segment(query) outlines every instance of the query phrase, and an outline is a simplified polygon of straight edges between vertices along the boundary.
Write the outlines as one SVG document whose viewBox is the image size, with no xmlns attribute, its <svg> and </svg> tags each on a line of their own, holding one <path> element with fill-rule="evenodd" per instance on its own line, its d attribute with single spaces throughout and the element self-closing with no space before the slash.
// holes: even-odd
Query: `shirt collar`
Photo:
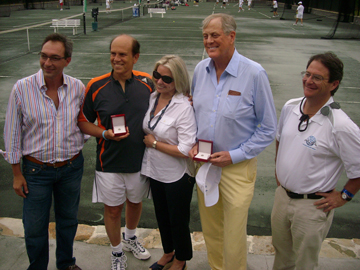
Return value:
<svg viewBox="0 0 360 270">
<path fill-rule="evenodd" d="M 321 113 L 321 109 L 326 106 L 327 106 L 333 102 L 334 102 L 334 100 L 332 96 L 331 96 L 327 102 L 324 105 L 314 116 L 310 118 L 310 122 L 313 121 L 321 125 L 322 125 L 324 121 L 326 116 L 322 115 Z M 293 108 L 293 113 L 294 113 L 299 116 L 299 120 L 301 115 L 300 111 L 300 107 L 301 101 L 298 105 Z M 306 100 L 307 99 L 305 99 L 302 105 L 302 111 Z"/>
<path fill-rule="evenodd" d="M 113 76 L 114 69 L 113 71 L 112 69 L 111 74 L 111 80 L 115 82 L 118 82 L 118 80 L 116 80 Z M 130 82 L 133 80 L 134 76 L 134 75 L 132 72 L 131 78 L 130 78 L 125 81 Z"/>
<path fill-rule="evenodd" d="M 36 74 L 35 79 L 36 77 L 36 82 L 40 91 L 45 92 L 46 90 L 46 85 L 44 77 L 43 71 L 41 68 Z M 69 85 L 69 80 L 68 76 L 63 73 L 63 85 L 62 83 L 63 89 L 67 89 L 68 83 Z"/>
<path fill-rule="evenodd" d="M 239 53 L 238 53 L 236 49 L 234 49 L 234 52 L 231 59 L 226 68 L 225 71 L 226 72 L 232 76 L 235 77 L 237 77 L 239 67 L 240 59 L 241 58 Z M 206 70 L 209 74 L 211 70 L 215 68 L 214 63 L 215 62 L 211 59 L 206 67 Z"/>
<path fill-rule="evenodd" d="M 184 101 L 183 96 L 184 95 L 180 93 L 176 93 L 173 97 L 170 104 L 181 103 L 185 102 Z M 151 95 L 153 100 L 154 99 L 155 99 L 159 93 L 156 91 Z"/>
</svg>

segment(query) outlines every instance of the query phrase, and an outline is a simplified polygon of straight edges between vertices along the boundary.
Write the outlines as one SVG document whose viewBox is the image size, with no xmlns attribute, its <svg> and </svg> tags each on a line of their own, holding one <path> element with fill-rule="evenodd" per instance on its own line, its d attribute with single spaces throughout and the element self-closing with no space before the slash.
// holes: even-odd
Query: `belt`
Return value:
<svg viewBox="0 0 360 270">
<path fill-rule="evenodd" d="M 314 194 L 316 193 L 306 194 L 300 194 L 289 191 L 289 190 L 282 186 L 286 192 L 289 197 L 293 199 L 320 199 L 324 197 L 322 196 Z M 325 193 L 330 193 L 332 190 L 328 191 Z"/>
<path fill-rule="evenodd" d="M 35 158 L 28 155 L 22 157 L 34 163 L 41 165 L 45 165 L 51 167 L 58 168 L 63 166 L 74 160 L 79 156 L 81 152 L 79 152 L 79 153 L 72 157 L 71 159 L 60 162 L 50 163 L 45 163 L 40 161 Z"/>
</svg>

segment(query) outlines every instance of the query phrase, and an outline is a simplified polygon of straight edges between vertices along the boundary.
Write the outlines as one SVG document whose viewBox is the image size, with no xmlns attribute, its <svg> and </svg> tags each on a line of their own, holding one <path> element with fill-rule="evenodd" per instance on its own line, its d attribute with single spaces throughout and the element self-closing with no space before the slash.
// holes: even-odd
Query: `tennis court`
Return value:
<svg viewBox="0 0 360 270">
<path fill-rule="evenodd" d="M 38 71 L 40 45 L 45 36 L 55 31 L 51 26 L 52 19 L 74 18 L 82 20 L 77 34 L 73 35 L 73 28 L 59 28 L 59 32 L 68 35 L 74 42 L 74 50 L 72 60 L 64 72 L 79 79 L 86 85 L 91 78 L 111 71 L 109 59 L 109 43 L 114 36 L 124 33 L 134 36 L 141 43 L 141 55 L 134 69 L 151 73 L 155 62 L 166 54 L 178 54 L 185 60 L 191 77 L 197 63 L 207 56 L 203 49 L 201 27 L 202 20 L 209 14 L 222 12 L 234 15 L 238 25 L 236 43 L 237 50 L 245 56 L 261 64 L 268 73 L 278 116 L 283 105 L 288 99 L 302 96 L 302 88 L 300 72 L 304 70 L 309 57 L 314 54 L 327 51 L 334 51 L 345 63 L 345 76 L 335 99 L 356 124 L 360 126 L 360 44 L 358 39 L 323 39 L 331 30 L 335 19 L 326 15 L 304 14 L 304 26 L 293 26 L 295 11 L 287 10 L 283 20 L 273 18 L 269 1 L 252 1 L 256 4 L 252 9 L 239 13 L 237 2 L 230 2 L 226 9 L 222 9 L 213 2 L 200 2 L 198 6 L 177 6 L 175 10 L 168 9 L 162 19 L 161 14 L 153 14 L 152 19 L 141 6 L 140 13 L 146 15 L 133 18 L 132 8 L 135 2 L 115 1 L 112 12 L 107 14 L 104 5 L 89 4 L 86 14 L 86 34 L 84 34 L 83 13 L 82 6 L 73 6 L 61 12 L 57 9 L 34 9 L 11 12 L 11 17 L 0 17 L 0 149 L 4 149 L 3 132 L 7 102 L 12 87 L 17 80 Z M 270 216 L 276 184 L 274 176 L 274 161 L 275 147 L 273 143 L 259 157 L 258 175 L 255 190 L 254 198 L 249 211 L 248 234 L 263 235 L 270 235 Z M 103 224 L 103 205 L 91 203 L 92 185 L 95 166 L 95 141 L 92 137 L 84 146 L 85 165 L 79 214 L 79 222 L 96 225 Z M 328 237 L 349 238 L 360 238 L 358 227 L 360 220 L 360 200 L 358 195 L 348 204 L 337 210 L 331 230 Z M 22 200 L 12 190 L 12 174 L 10 165 L 0 158 L 0 217 L 22 218 Z M 157 228 L 152 201 L 145 200 L 139 227 Z M 192 204 L 191 231 L 201 231 L 201 226 L 198 212 L 196 192 L 194 192 Z M 356 27 L 347 25 L 337 31 L 339 36 L 345 37 L 358 32 Z M 93 31 L 91 9 L 99 7 L 97 31 Z M 347 177 L 343 175 L 337 189 L 342 189 Z"/>
</svg>

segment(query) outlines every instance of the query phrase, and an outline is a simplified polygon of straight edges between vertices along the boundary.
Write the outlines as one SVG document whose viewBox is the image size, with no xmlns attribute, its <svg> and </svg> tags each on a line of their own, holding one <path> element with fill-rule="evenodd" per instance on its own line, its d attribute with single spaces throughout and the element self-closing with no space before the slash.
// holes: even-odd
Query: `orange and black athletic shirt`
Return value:
<svg viewBox="0 0 360 270">
<path fill-rule="evenodd" d="M 97 119 L 97 125 L 105 129 L 112 129 L 112 124 L 111 115 L 125 114 L 126 125 L 129 129 L 130 136 L 118 142 L 113 140 L 105 140 L 102 138 L 97 138 L 97 152 L 96 171 L 120 173 L 134 173 L 140 171 L 145 147 L 143 140 L 145 135 L 142 128 L 143 119 L 148 108 L 150 95 L 154 88 L 150 75 L 146 73 L 133 70 L 132 78 L 128 79 L 125 84 L 125 93 L 119 82 L 113 78 L 112 72 L 93 79 L 87 85 L 84 102 L 78 118 L 79 122 L 89 122 L 94 123 Z"/>
</svg>

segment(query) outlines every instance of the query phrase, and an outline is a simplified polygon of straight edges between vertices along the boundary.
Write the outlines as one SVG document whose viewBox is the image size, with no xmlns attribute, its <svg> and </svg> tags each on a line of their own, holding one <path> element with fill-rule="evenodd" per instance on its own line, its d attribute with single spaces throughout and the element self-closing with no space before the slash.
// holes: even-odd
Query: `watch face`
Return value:
<svg viewBox="0 0 360 270">
<path fill-rule="evenodd" d="M 342 199 L 346 200 L 347 199 L 347 195 L 344 193 L 341 194 L 342 198 Z"/>
</svg>

